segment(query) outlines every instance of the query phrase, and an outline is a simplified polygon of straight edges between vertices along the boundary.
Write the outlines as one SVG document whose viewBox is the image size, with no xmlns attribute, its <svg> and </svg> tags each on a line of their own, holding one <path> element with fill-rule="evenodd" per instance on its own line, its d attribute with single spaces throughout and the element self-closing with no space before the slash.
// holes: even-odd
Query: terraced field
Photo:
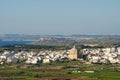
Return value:
<svg viewBox="0 0 120 80">
<path fill-rule="evenodd" d="M 23 64 L 10 64 L 0 65 L 0 80 L 120 80 L 120 65 L 118 64 L 86 64 L 79 61 L 67 61 L 65 62 L 58 62 L 57 64 L 57 62 L 45 64 L 33 65 L 27 64 L 21 63 Z M 84 71 L 95 71 L 92 73 L 87 73 Z"/>
</svg>

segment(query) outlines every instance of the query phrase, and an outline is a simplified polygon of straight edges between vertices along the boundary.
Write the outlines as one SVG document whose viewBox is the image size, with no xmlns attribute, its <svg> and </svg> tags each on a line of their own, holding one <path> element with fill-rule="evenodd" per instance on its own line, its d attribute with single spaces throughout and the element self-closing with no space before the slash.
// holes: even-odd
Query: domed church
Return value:
<svg viewBox="0 0 120 80">
<path fill-rule="evenodd" d="M 78 59 L 78 52 L 75 46 L 75 44 L 72 49 L 69 50 L 68 58 L 72 60 L 73 59 Z"/>
</svg>

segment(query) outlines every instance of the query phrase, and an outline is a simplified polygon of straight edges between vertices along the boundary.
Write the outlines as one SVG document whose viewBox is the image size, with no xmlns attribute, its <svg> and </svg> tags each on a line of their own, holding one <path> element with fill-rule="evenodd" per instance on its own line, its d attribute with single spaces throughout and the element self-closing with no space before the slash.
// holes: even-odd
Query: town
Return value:
<svg viewBox="0 0 120 80">
<path fill-rule="evenodd" d="M 66 50 L 40 50 L 39 52 L 31 51 L 17 51 L 5 50 L 5 51 L 0 53 L 0 63 L 1 65 L 7 63 L 19 63 L 23 62 L 21 63 L 32 64 L 38 64 L 45 63 L 58 62 L 68 60 L 80 60 L 86 63 L 91 63 L 89 64 L 96 63 L 115 63 L 120 64 L 120 47 L 104 48 L 86 48 L 78 50 L 74 45 L 73 48 Z"/>
</svg>

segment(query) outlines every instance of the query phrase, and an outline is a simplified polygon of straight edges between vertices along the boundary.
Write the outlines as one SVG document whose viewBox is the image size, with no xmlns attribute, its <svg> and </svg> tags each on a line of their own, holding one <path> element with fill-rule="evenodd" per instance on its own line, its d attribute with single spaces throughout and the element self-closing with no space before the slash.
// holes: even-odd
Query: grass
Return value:
<svg viewBox="0 0 120 80">
<path fill-rule="evenodd" d="M 55 79 L 57 76 L 60 80 L 60 78 L 68 79 L 72 79 L 71 80 L 75 78 L 77 79 L 75 80 L 119 80 L 120 78 L 120 70 L 119 72 L 120 65 L 116 64 L 88 64 L 90 65 L 86 64 L 85 64 L 79 61 L 68 61 L 70 62 L 66 61 L 68 62 L 56 62 L 44 64 L 34 65 L 22 64 L 24 63 L 20 64 L 12 64 L 0 65 L 0 80 L 46 80 L 44 79 L 49 78 L 49 80 Z M 93 70 L 96 72 L 92 73 L 86 73 L 83 71 L 87 71 L 85 70 L 89 70 L 93 71 Z M 74 72 L 71 72 L 75 70 L 82 71 L 82 73 L 72 73 Z M 15 67 L 18 66 L 20 67 Z"/>
</svg>

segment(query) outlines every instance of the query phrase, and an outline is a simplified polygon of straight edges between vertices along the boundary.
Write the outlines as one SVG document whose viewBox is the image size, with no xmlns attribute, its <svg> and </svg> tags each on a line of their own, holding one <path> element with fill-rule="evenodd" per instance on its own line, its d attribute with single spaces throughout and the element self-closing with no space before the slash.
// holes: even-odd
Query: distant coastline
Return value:
<svg viewBox="0 0 120 80">
<path fill-rule="evenodd" d="M 28 44 L 32 42 L 33 41 L 11 41 L 13 40 L 8 41 L 0 40 L 0 46 L 4 46 L 11 45 L 19 44 L 17 45 L 22 44 Z"/>
</svg>

